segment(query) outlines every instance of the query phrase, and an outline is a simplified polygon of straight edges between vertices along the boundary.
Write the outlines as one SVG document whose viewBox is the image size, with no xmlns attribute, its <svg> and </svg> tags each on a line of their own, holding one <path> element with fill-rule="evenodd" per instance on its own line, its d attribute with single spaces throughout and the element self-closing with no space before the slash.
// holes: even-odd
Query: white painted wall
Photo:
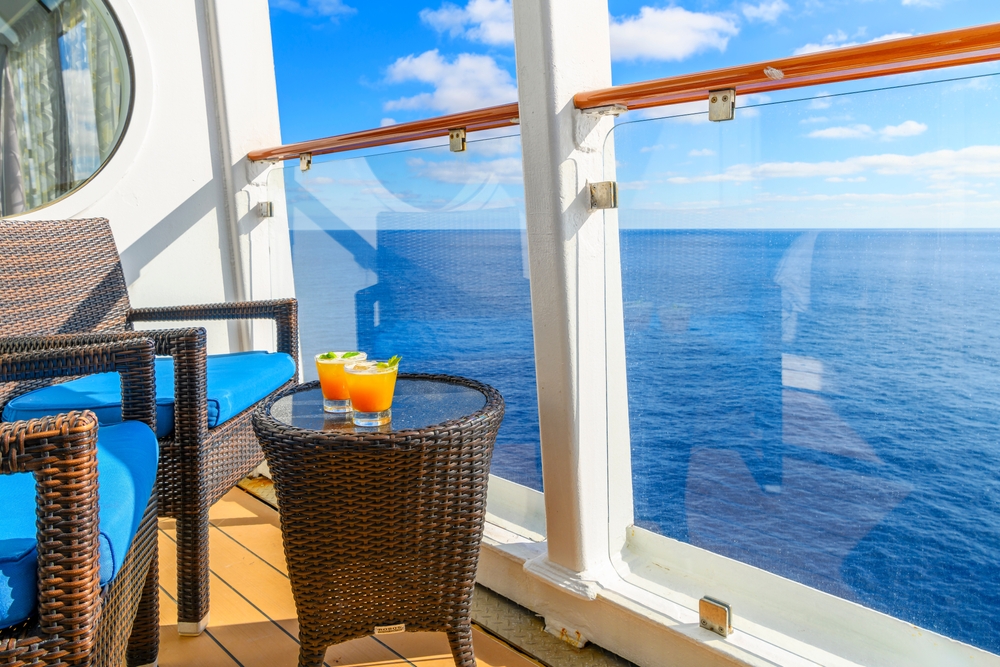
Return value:
<svg viewBox="0 0 1000 667">
<path fill-rule="evenodd" d="M 247 298 L 268 299 L 294 295 L 287 224 L 283 217 L 260 219 L 255 205 L 266 196 L 263 188 L 253 184 L 267 165 L 249 165 L 244 157 L 249 150 L 281 143 L 267 0 L 108 0 L 124 31 L 133 58 L 135 100 L 130 122 L 119 148 L 105 167 L 88 184 L 53 204 L 23 216 L 34 220 L 105 216 L 111 221 L 134 307 L 234 301 L 240 292 Z M 210 354 L 241 347 L 238 326 L 207 322 Z M 238 289 L 230 243 L 231 222 L 238 228 L 243 290 Z M 254 324 L 252 345 L 260 350 L 273 346 L 272 324 Z M 217 29 L 207 20 L 213 2 Z M 226 169 L 231 175 L 227 192 L 224 175 Z"/>
</svg>

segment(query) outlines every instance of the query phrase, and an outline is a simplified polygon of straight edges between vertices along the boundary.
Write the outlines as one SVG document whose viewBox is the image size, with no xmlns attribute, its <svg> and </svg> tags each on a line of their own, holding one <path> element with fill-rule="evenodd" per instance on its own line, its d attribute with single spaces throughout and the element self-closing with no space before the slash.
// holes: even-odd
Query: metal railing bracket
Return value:
<svg viewBox="0 0 1000 667">
<path fill-rule="evenodd" d="M 623 104 L 612 104 L 609 105 L 581 110 L 582 113 L 605 116 L 609 115 L 617 117 L 627 112 L 629 108 Z"/>
<path fill-rule="evenodd" d="M 717 122 L 733 120 L 735 115 L 735 105 L 736 93 L 735 89 L 714 90 L 709 93 L 709 120 Z"/>
<path fill-rule="evenodd" d="M 709 630 L 725 638 L 732 633 L 732 617 L 731 608 L 729 604 L 707 596 L 705 596 L 699 602 L 699 606 L 700 624 L 702 628 Z"/>
<path fill-rule="evenodd" d="M 610 209 L 618 208 L 618 184 L 614 181 L 589 183 L 590 203 L 590 210 Z"/>
<path fill-rule="evenodd" d="M 449 129 L 449 147 L 451 152 L 464 152 L 467 148 L 467 133 L 465 128 Z"/>
</svg>

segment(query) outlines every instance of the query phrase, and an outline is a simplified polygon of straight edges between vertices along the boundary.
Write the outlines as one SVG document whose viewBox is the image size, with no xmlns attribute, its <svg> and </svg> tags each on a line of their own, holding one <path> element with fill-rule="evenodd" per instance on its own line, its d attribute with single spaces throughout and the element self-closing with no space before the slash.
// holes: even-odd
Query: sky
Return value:
<svg viewBox="0 0 1000 667">
<path fill-rule="evenodd" d="M 622 226 L 842 226 L 846 224 L 934 226 L 999 226 L 1000 204 L 994 179 L 1000 180 L 1000 130 L 996 129 L 998 66 L 986 65 L 740 98 L 736 123 L 709 123 L 698 104 L 630 113 L 618 119 L 610 154 L 622 189 Z M 354 0 L 269 0 L 283 142 L 299 141 L 514 101 L 517 95 L 510 0 L 391 0 L 377 3 Z M 621 84 L 919 34 L 1000 21 L 1000 4 L 993 0 L 685 0 L 609 0 L 613 84 Z M 327 172 L 292 176 L 332 209 L 353 204 L 373 226 L 375 209 L 435 210 L 522 205 L 519 147 L 516 140 L 481 141 L 462 156 L 435 150 L 370 159 L 362 164 L 327 165 Z M 920 82 L 964 77 L 979 78 L 906 88 Z M 722 207 L 738 212 L 727 220 L 710 213 Z M 841 93 L 900 86 L 895 90 L 847 95 Z M 667 220 L 656 211 L 682 212 Z M 647 120 L 659 116 L 681 116 L 670 120 Z"/>
<path fill-rule="evenodd" d="M 402 122 L 517 100 L 510 0 L 379 0 L 269 0 L 283 141 L 290 142 L 376 127 L 390 119 Z M 680 2 L 609 0 L 614 84 L 626 83 L 792 55 L 803 52 L 871 41 L 894 35 L 917 34 L 1000 21 L 1000 5 L 994 0 L 761 0 L 726 2 L 715 0 L 684 0 Z"/>
</svg>

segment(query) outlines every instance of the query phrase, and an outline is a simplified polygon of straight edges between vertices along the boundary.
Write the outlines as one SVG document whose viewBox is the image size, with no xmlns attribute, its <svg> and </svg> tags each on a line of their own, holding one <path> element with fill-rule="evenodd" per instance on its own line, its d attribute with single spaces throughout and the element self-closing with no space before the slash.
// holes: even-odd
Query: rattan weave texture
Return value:
<svg viewBox="0 0 1000 667">
<path fill-rule="evenodd" d="M 150 331 L 130 331 L 134 322 L 237 319 L 274 319 L 277 330 L 277 349 L 298 361 L 297 305 L 295 299 L 159 308 L 131 309 L 118 251 L 107 219 L 42 221 L 0 220 L 0 254 L 6 258 L 0 265 L 0 336 L 20 337 L 7 343 L 9 351 L 32 350 L 145 338 L 154 340 L 157 354 L 175 357 L 175 427 L 172 437 L 161 441 L 158 483 L 160 515 L 177 518 L 179 623 L 198 624 L 208 615 L 209 606 L 208 508 L 264 459 L 250 424 L 253 407 L 210 431 L 207 426 L 205 329 L 198 327 Z M 24 391 L 55 382 L 49 377 L 24 377 L 15 382 L 0 383 L 0 405 Z M 294 386 L 294 379 L 278 390 Z"/>
<path fill-rule="evenodd" d="M 462 418 L 418 430 L 355 433 L 301 429 L 273 418 L 270 407 L 283 395 L 315 388 L 318 383 L 308 383 L 265 402 L 254 414 L 254 426 L 264 448 L 277 492 L 286 558 L 299 620 L 301 667 L 319 667 L 329 645 L 373 634 L 375 627 L 405 624 L 406 631 L 446 631 L 457 666 L 475 667 L 469 612 L 485 516 L 487 484 L 493 448 L 504 411 L 503 399 L 494 388 L 469 380 L 448 376 L 403 374 L 399 377 L 460 384 L 478 390 L 487 398 L 484 409 Z"/>
<path fill-rule="evenodd" d="M 36 477 L 38 512 L 39 592 L 38 615 L 17 627 L 0 629 L 0 664 L 9 667 L 34 666 L 97 666 L 144 665 L 156 662 L 158 645 L 158 617 L 156 525 L 157 499 L 154 491 L 135 539 L 115 580 L 102 591 L 100 584 L 98 505 L 99 492 L 96 461 L 97 419 L 91 412 L 74 412 L 25 422 L 0 423 L 0 474 L 31 471 Z M 150 339 L 135 339 L 107 344 L 23 352 L 11 352 L 22 344 L 0 339 L 0 382 L 39 380 L 101 372 L 119 372 L 122 378 L 124 417 L 143 421 L 155 430 L 154 345 Z"/>
</svg>

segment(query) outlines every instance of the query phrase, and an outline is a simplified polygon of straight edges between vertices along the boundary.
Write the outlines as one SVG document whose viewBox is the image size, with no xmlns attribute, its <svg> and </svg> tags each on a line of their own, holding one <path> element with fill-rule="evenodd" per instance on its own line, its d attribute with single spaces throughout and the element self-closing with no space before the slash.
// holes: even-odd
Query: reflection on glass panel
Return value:
<svg viewBox="0 0 1000 667">
<path fill-rule="evenodd" d="M 297 164 L 273 172 L 268 183 L 274 200 L 285 199 L 292 238 L 292 252 L 303 359 L 328 350 L 360 349 L 374 359 L 402 355 L 402 371 L 461 375 L 491 384 L 503 393 L 507 408 L 493 460 L 493 473 L 539 490 L 541 481 L 538 421 L 519 137 L 470 141 L 468 152 L 456 154 L 437 147 L 317 162 L 304 173 Z M 316 379 L 316 369 L 306 363 L 305 379 Z"/>
<path fill-rule="evenodd" d="M 621 194 L 620 219 L 636 524 L 776 573 L 994 652 L 1000 652 L 1000 476 L 1000 125 L 1000 78 L 993 67 L 960 72 L 974 78 L 739 108 L 734 122 L 709 123 L 705 114 L 619 124 L 613 132 Z"/>
<path fill-rule="evenodd" d="M 30 211 L 63 196 L 90 178 L 111 155 L 125 127 L 130 96 L 130 80 L 123 39 L 102 0 L 0 0 L 0 200 L 3 216 Z"/>
</svg>

